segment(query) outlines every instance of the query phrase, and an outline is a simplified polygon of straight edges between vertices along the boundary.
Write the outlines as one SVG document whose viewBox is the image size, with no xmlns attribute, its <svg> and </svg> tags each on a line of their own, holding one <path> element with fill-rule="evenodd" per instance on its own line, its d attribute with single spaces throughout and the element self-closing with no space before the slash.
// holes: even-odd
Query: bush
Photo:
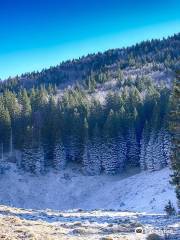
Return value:
<svg viewBox="0 0 180 240">
<path fill-rule="evenodd" d="M 170 216 L 174 216 L 176 213 L 175 209 L 173 205 L 170 200 L 169 200 L 167 205 L 166 205 L 164 209 L 167 215 Z"/>
</svg>

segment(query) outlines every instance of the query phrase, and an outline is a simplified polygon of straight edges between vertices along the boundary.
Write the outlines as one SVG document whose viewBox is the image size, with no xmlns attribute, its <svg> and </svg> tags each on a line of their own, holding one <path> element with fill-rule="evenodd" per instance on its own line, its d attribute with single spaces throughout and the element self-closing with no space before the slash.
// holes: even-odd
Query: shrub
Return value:
<svg viewBox="0 0 180 240">
<path fill-rule="evenodd" d="M 175 209 L 173 205 L 170 200 L 169 200 L 167 205 L 166 205 L 164 209 L 167 215 L 170 216 L 174 216 L 176 213 Z"/>
</svg>

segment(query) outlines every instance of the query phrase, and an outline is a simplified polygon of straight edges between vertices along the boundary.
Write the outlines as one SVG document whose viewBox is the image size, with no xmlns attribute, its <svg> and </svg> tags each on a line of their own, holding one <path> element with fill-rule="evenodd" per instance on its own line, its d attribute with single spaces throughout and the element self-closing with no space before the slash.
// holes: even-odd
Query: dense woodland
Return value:
<svg viewBox="0 0 180 240">
<path fill-rule="evenodd" d="M 156 40 L 146 41 L 142 42 L 128 48 L 114 49 L 109 50 L 103 53 L 91 54 L 78 59 L 74 59 L 70 61 L 63 62 L 59 65 L 48 69 L 45 69 L 40 72 L 33 72 L 20 75 L 13 78 L 10 78 L 3 82 L 0 82 L 0 92 L 2 92 L 6 89 L 10 90 L 14 92 L 18 92 L 22 87 L 29 89 L 30 88 L 39 86 L 44 84 L 47 88 L 49 84 L 51 85 L 56 85 L 58 87 L 64 84 L 71 83 L 76 81 L 81 83 L 89 81 L 92 77 L 92 75 L 97 84 L 98 82 L 103 83 L 111 79 L 113 74 L 117 75 L 118 71 L 132 67 L 140 67 L 148 63 L 152 63 L 154 70 L 159 69 L 159 65 L 163 64 L 166 68 L 175 69 L 179 68 L 180 44 L 180 33 L 166 39 L 161 40 L 155 39 Z"/>
<path fill-rule="evenodd" d="M 171 87 L 166 84 L 158 84 L 150 77 L 146 77 L 142 74 L 132 78 L 123 74 L 123 70 L 131 67 L 138 68 L 149 63 L 156 69 L 160 66 L 174 73 L 179 66 L 180 46 L 180 33 L 167 39 L 147 41 L 125 49 L 118 49 L 92 55 L 63 63 L 59 66 L 38 72 L 30 73 L 3 81 L 0 86 L 0 131 L 1 153 L 1 162 L 8 161 L 15 161 L 19 168 L 35 173 L 44 173 L 50 168 L 61 170 L 71 163 L 77 164 L 82 171 L 87 174 L 115 174 L 132 167 L 138 167 L 144 170 L 158 170 L 170 163 L 170 135 L 168 129 L 169 98 L 171 93 Z M 93 96 L 98 84 L 104 84 L 112 79 L 116 79 L 115 89 L 109 90 L 103 103 Z M 60 88 L 64 94 L 57 95 Z M 73 87 L 67 87 L 66 83 L 73 84 Z"/>
</svg>

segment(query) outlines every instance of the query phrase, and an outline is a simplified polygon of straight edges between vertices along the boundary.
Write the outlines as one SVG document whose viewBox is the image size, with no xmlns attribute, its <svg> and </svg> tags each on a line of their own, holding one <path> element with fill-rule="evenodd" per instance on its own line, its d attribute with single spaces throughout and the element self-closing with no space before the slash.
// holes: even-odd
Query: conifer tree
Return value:
<svg viewBox="0 0 180 240">
<path fill-rule="evenodd" d="M 170 168 L 171 166 L 171 137 L 169 131 L 165 130 L 163 131 L 164 133 L 163 138 L 163 142 L 164 158 L 166 163 Z"/>
<path fill-rule="evenodd" d="M 38 144 L 36 143 L 32 150 L 33 151 L 32 154 L 32 160 L 34 164 L 33 168 L 34 166 L 33 172 L 36 174 L 40 174 L 44 173 L 45 169 L 44 162 L 44 150 L 41 143 L 39 142 Z"/>
<path fill-rule="evenodd" d="M 153 166 L 153 170 L 159 170 L 163 167 L 165 166 L 163 151 L 163 147 L 162 134 L 160 130 L 156 135 L 156 136 L 153 143 L 152 149 L 153 151 L 152 150 Z"/>
<path fill-rule="evenodd" d="M 19 99 L 21 106 L 21 113 L 24 118 L 29 117 L 31 113 L 31 107 L 30 100 L 27 93 L 26 89 L 24 89 L 20 92 Z"/>
<path fill-rule="evenodd" d="M 170 131 L 172 138 L 172 148 L 171 163 L 173 171 L 172 179 L 172 183 L 175 185 L 176 189 L 176 194 L 178 201 L 178 206 L 180 209 L 180 146 L 179 148 L 180 144 L 180 71 L 178 71 L 177 74 L 176 79 L 174 82 L 173 90 L 171 98 L 170 115 L 170 124 L 169 122 Z"/>
<path fill-rule="evenodd" d="M 116 143 L 116 152 L 118 159 L 118 164 L 117 168 L 118 167 L 117 171 L 122 172 L 124 169 L 126 165 L 127 148 L 126 141 L 124 135 L 120 132 L 118 137 L 115 139 Z"/>
<path fill-rule="evenodd" d="M 0 98 L 0 135 L 1 145 L 2 145 L 4 150 L 6 150 L 9 146 L 10 132 L 11 126 L 11 122 L 10 115 L 8 109 L 5 108 L 2 101 L 1 100 Z"/>
<path fill-rule="evenodd" d="M 54 150 L 54 165 L 55 169 L 60 170 L 64 169 L 66 165 L 66 154 L 65 149 L 63 143 L 61 139 L 58 139 L 60 140 L 56 142 Z"/>
<path fill-rule="evenodd" d="M 126 141 L 127 141 L 127 157 L 128 165 L 131 166 L 138 166 L 139 164 L 139 145 L 137 139 L 136 133 L 134 127 L 132 126 L 128 129 Z"/>
<path fill-rule="evenodd" d="M 140 168 L 141 170 L 145 170 L 147 169 L 146 162 L 146 157 L 148 144 L 149 138 L 148 123 L 147 121 L 144 126 L 140 142 Z"/>
<path fill-rule="evenodd" d="M 82 165 L 84 173 L 88 174 L 92 174 L 92 167 L 90 161 L 90 152 L 89 154 L 90 149 L 89 151 L 90 146 L 89 139 L 88 128 L 88 124 L 87 119 L 84 119 L 84 147 Z"/>
<path fill-rule="evenodd" d="M 102 144 L 99 128 L 96 123 L 94 130 L 93 128 L 93 133 L 91 138 L 89 142 L 90 146 L 89 148 L 90 152 L 90 164 L 92 164 L 93 168 L 93 172 L 95 175 L 99 175 L 101 172 L 102 163 L 100 162 L 102 161 L 101 157 L 101 153 L 102 149 L 101 150 Z"/>
<path fill-rule="evenodd" d="M 152 171 L 154 171 L 154 163 L 153 152 L 154 148 L 153 150 L 155 135 L 155 133 L 153 129 L 150 134 L 150 136 L 147 146 L 145 158 L 145 164 L 147 168 L 147 170 Z"/>
</svg>

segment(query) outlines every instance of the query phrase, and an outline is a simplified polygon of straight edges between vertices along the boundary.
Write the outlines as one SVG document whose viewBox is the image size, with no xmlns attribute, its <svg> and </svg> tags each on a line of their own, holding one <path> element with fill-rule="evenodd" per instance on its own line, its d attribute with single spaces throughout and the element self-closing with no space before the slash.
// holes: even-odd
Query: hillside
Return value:
<svg viewBox="0 0 180 240">
<path fill-rule="evenodd" d="M 137 167 L 141 171 L 148 170 L 152 171 L 159 170 L 170 165 L 170 157 L 171 139 L 168 128 L 168 116 L 172 81 L 177 75 L 176 70 L 179 66 L 180 46 L 180 33 L 166 39 L 143 42 L 128 48 L 111 50 L 106 52 L 88 56 L 75 60 L 63 63 L 56 67 L 48 69 L 38 73 L 30 73 L 1 82 L 0 91 L 0 143 L 1 161 L 0 168 L 3 173 L 3 162 L 14 162 L 19 169 L 35 174 L 46 174 L 52 168 L 58 171 L 65 169 L 69 164 L 74 163 L 85 175 L 98 175 L 105 174 L 110 175 L 121 174 L 131 168 Z"/>
<path fill-rule="evenodd" d="M 84 0 L 70 1 L 53 0 L 9 1 L 0 1 L 0 178 L 0 240 L 180 240 L 180 33 L 180 0 L 139 1 L 127 0 Z"/>
<path fill-rule="evenodd" d="M 164 213 L 164 207 L 170 199 L 176 207 L 176 198 L 174 188 L 169 183 L 171 171 L 167 168 L 154 172 L 147 172 L 140 173 L 138 169 L 132 169 L 127 173 L 117 176 L 84 176 L 78 169 L 71 166 L 70 168 L 60 172 L 52 171 L 44 176 L 39 175 L 37 176 L 18 170 L 14 164 L 7 164 L 5 173 L 1 176 L 0 199 L 0 238 L 5 239 L 34 239 L 38 240 L 49 239 L 53 240 L 60 239 L 99 239 L 103 240 L 110 239 L 118 239 L 129 240 L 138 239 L 145 240 L 149 234 L 155 233 L 162 237 L 168 236 L 169 240 L 179 239 L 179 218 L 175 216 L 173 217 L 167 217 Z M 143 230 L 138 234 L 136 229 Z"/>
<path fill-rule="evenodd" d="M 180 32 L 171 37 L 162 40 L 154 39 L 150 41 L 145 41 L 130 47 L 119 49 L 112 49 L 103 53 L 93 54 L 89 54 L 88 56 L 84 56 L 78 59 L 69 60 L 49 69 L 45 69 L 39 72 L 26 73 L 16 77 L 11 77 L 2 83 L 1 82 L 0 90 L 7 89 L 18 91 L 22 86 L 28 88 L 35 86 L 52 84 L 52 85 L 56 84 L 58 88 L 64 89 L 68 85 L 72 85 L 78 83 L 82 85 L 92 75 L 96 77 L 97 83 L 101 83 L 115 78 L 119 70 L 124 71 L 126 75 L 134 74 L 139 75 L 147 74 L 149 72 L 151 75 L 154 71 L 154 77 L 157 81 L 164 79 L 162 75 L 169 76 L 172 71 L 179 68 L 180 44 Z M 158 71 L 161 73 L 159 77 L 157 75 Z"/>
<path fill-rule="evenodd" d="M 44 209 L 48 208 L 56 210 L 81 209 L 87 210 L 102 209 L 111 209 L 123 211 L 132 211 L 154 213 L 164 213 L 164 207 L 170 199 L 176 207 L 176 199 L 174 189 L 170 184 L 170 170 L 166 168 L 156 172 L 144 172 L 140 173 L 137 169 L 133 170 L 118 176 L 108 176 L 104 175 L 100 176 L 85 176 L 76 169 L 71 168 L 59 173 L 51 171 L 51 172 L 44 176 L 34 176 L 18 170 L 12 165 L 1 177 L 0 197 L 1 204 L 10 205 L 10 206 L 27 208 Z"/>
</svg>

